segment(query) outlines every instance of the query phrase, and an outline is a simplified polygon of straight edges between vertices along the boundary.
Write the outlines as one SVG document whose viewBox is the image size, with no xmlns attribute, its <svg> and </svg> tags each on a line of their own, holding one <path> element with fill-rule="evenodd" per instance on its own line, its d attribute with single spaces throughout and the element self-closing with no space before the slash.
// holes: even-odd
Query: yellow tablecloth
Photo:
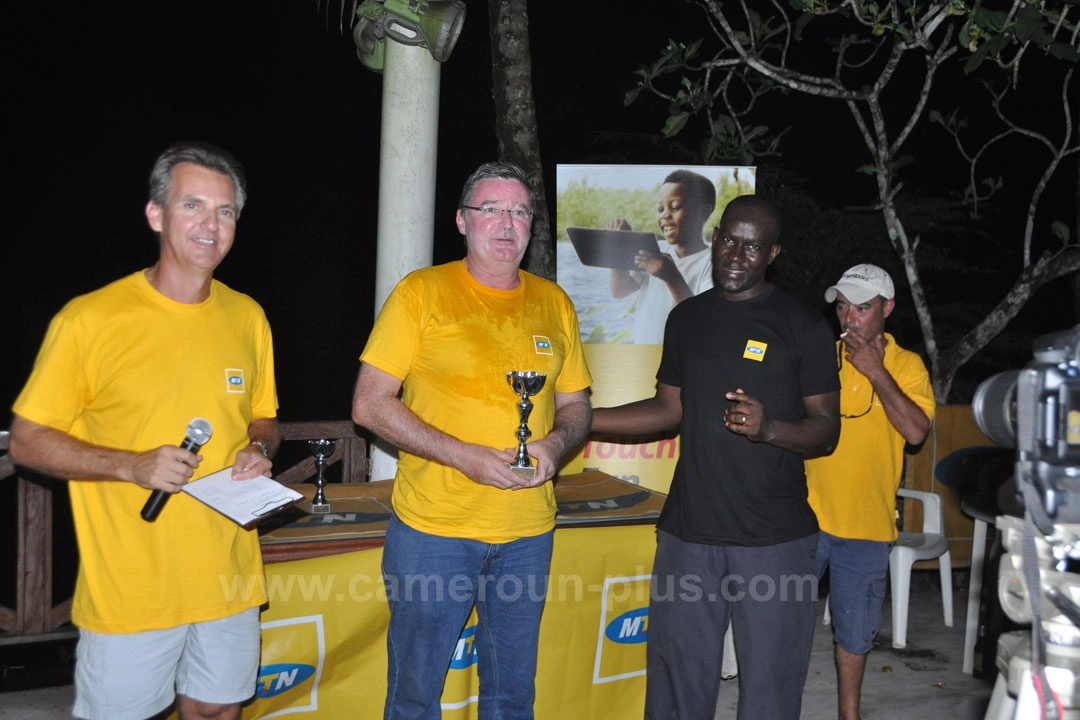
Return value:
<svg viewBox="0 0 1080 720">
<path fill-rule="evenodd" d="M 328 486 L 331 513 L 313 516 L 304 514 L 305 502 L 263 529 L 264 550 L 269 560 L 266 571 L 270 603 L 263 613 L 263 651 L 257 698 L 244 709 L 244 720 L 290 714 L 302 718 L 381 718 L 386 684 L 385 633 L 389 616 L 380 574 L 381 540 L 389 514 L 390 480 L 356 485 Z M 563 477 L 556 484 L 558 510 L 549 594 L 541 629 L 535 712 L 538 720 L 641 717 L 643 711 L 649 577 L 655 546 L 654 525 L 665 496 L 596 471 Z M 477 675 L 472 643 L 476 616 L 465 625 L 443 692 L 443 718 L 476 718 Z M 274 554 L 305 558 L 273 563 Z M 319 556 L 318 546 L 325 546 L 334 554 Z M 350 542 L 365 548 L 349 551 Z M 300 488 L 310 497 L 314 488 Z"/>
</svg>

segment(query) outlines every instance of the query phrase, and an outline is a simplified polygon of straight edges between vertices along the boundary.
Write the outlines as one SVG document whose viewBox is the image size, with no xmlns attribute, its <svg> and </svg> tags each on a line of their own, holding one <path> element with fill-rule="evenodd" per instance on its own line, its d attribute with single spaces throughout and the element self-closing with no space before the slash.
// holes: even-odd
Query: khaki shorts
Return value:
<svg viewBox="0 0 1080 720">
<path fill-rule="evenodd" d="M 76 651 L 74 716 L 88 720 L 142 720 L 168 709 L 178 693 L 201 702 L 226 705 L 240 703 L 254 695 L 260 654 L 260 620 L 258 607 L 225 618 L 168 629 L 125 634 L 98 633 L 81 629 Z"/>
</svg>

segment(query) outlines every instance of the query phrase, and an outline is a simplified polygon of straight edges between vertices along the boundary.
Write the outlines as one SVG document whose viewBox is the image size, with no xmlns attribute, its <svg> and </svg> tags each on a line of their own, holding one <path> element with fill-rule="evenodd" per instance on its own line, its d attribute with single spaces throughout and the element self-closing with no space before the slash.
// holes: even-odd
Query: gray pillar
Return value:
<svg viewBox="0 0 1080 720">
<path fill-rule="evenodd" d="M 440 78 L 440 67 L 426 48 L 407 45 L 387 39 L 383 85 L 375 298 L 376 316 L 399 280 L 413 270 L 431 265 L 433 257 L 434 208 Z M 372 480 L 390 479 L 396 473 L 397 449 L 379 439 L 371 448 Z"/>
</svg>

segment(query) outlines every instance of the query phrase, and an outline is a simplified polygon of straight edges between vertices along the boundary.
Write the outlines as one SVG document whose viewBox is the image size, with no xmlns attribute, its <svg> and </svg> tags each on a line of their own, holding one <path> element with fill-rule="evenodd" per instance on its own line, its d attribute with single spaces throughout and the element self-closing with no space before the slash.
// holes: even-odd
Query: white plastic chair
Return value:
<svg viewBox="0 0 1080 720">
<path fill-rule="evenodd" d="M 902 648 L 906 647 L 906 640 L 911 571 L 913 563 L 920 560 L 938 559 L 940 575 L 945 626 L 953 627 L 953 608 L 950 548 L 944 534 L 944 521 L 942 499 L 937 493 L 900 488 L 897 492 L 898 498 L 911 498 L 921 502 L 923 511 L 923 532 L 901 532 L 889 556 L 890 577 L 892 593 L 893 648 Z"/>
</svg>

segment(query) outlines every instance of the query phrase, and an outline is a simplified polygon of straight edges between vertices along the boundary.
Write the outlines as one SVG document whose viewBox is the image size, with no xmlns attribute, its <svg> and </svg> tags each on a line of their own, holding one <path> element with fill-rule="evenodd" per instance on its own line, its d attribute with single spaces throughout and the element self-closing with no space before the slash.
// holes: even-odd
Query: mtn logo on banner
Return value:
<svg viewBox="0 0 1080 720">
<path fill-rule="evenodd" d="M 458 642 L 450 663 L 450 669 L 455 670 L 464 670 L 477 663 L 478 659 L 478 652 L 475 643 L 476 625 L 472 625 L 464 629 L 459 637 Z"/>
<path fill-rule="evenodd" d="M 262 698 L 270 698 L 298 687 L 315 674 L 315 667 L 308 664 L 277 663 L 259 667 L 257 690 L 257 697 Z"/>
<path fill-rule="evenodd" d="M 266 717 L 288 713 L 306 713 L 318 710 L 320 689 L 325 659 L 324 649 L 326 641 L 322 614 L 262 622 L 262 663 L 259 668 L 256 696 L 251 706 L 257 709 L 256 717 Z"/>
<path fill-rule="evenodd" d="M 601 630 L 599 634 L 594 664 L 592 681 L 594 685 L 619 681 L 645 674 L 650 574 L 624 577 L 609 577 L 605 581 L 601 599 Z"/>
<path fill-rule="evenodd" d="M 608 640 L 621 644 L 635 644 L 647 642 L 648 607 L 641 607 L 623 613 L 611 621 L 604 632 Z"/>
</svg>

